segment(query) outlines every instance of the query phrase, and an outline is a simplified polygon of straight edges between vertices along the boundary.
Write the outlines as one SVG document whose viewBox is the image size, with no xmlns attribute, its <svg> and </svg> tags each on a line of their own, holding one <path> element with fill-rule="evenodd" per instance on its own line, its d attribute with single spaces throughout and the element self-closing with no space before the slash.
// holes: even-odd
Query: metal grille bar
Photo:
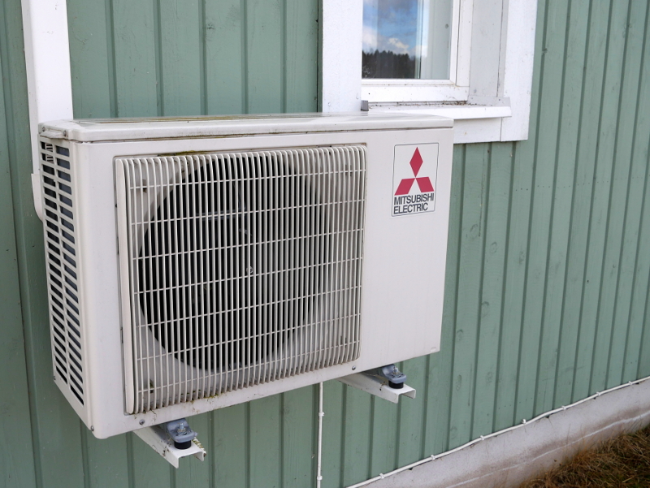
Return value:
<svg viewBox="0 0 650 488">
<path fill-rule="evenodd" d="M 84 376 L 82 356 L 82 330 L 80 320 L 80 308 L 77 259 L 77 239 L 73 187 L 73 177 L 68 148 L 41 141 L 40 146 L 40 162 L 44 209 L 44 230 L 48 287 L 53 363 L 55 373 L 69 388 L 82 405 L 84 404 Z"/>
<path fill-rule="evenodd" d="M 131 324 L 134 413 L 190 401 L 354 360 L 359 354 L 360 297 L 364 218 L 366 157 L 364 146 L 338 146 L 332 147 L 185 156 L 117 159 L 125 184 Z"/>
</svg>

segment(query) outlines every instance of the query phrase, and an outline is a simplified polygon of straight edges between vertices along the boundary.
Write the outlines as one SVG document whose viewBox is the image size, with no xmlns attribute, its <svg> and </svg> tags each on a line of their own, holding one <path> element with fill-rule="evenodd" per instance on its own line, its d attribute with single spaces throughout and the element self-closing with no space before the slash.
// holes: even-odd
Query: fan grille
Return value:
<svg viewBox="0 0 650 488">
<path fill-rule="evenodd" d="M 361 146 L 334 147 L 184 156 L 119 159 L 125 182 L 132 349 L 127 355 L 132 361 L 135 413 L 202 398 L 354 360 L 359 354 L 360 297 L 365 190 L 365 148 Z"/>
</svg>

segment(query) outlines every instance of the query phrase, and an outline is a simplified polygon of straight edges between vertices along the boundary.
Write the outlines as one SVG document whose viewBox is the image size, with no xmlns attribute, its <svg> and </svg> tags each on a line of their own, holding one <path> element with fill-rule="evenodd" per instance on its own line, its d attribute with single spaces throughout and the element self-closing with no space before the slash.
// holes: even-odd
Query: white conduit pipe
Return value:
<svg viewBox="0 0 650 488">
<path fill-rule="evenodd" d="M 32 182 L 35 211 L 42 220 L 42 207 L 40 187 L 40 154 L 38 146 L 38 123 L 73 118 L 73 110 L 66 1 L 59 0 L 21 0 L 23 25 L 31 139 L 32 143 Z"/>
<path fill-rule="evenodd" d="M 323 406 L 323 382 L 319 382 L 319 416 L 318 423 L 319 421 L 318 430 L 318 441 L 317 464 L 317 488 L 321 488 L 322 472 L 322 442 L 323 420 L 324 415 Z"/>
<path fill-rule="evenodd" d="M 542 414 L 528 421 L 523 418 L 522 423 L 511 427 L 488 435 L 482 436 L 452 450 L 436 455 L 432 455 L 426 458 L 406 466 L 404 466 L 388 473 L 379 475 L 373 478 L 367 480 L 347 487 L 348 488 L 358 488 L 369 485 L 374 482 L 438 459 L 442 458 L 454 453 L 470 447 L 480 442 L 496 436 L 501 435 L 550 416 L 551 415 L 564 411 L 601 396 L 601 395 L 644 382 L 650 379 L 650 376 L 638 380 L 629 382 L 595 394 L 570 405 L 560 407 Z M 319 468 L 320 466 L 320 456 L 319 458 Z"/>
</svg>

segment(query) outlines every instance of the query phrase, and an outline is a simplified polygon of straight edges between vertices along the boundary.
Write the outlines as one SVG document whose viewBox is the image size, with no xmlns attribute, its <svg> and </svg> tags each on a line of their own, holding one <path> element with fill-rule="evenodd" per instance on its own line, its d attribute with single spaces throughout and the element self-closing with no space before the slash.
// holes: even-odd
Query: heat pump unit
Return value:
<svg viewBox="0 0 650 488">
<path fill-rule="evenodd" d="M 432 353 L 439 349 L 447 242 L 452 152 L 452 121 L 434 116 L 341 115 L 292 115 L 204 118 L 85 120 L 52 122 L 40 125 L 41 182 L 54 382 L 96 437 L 102 438 Z"/>
</svg>

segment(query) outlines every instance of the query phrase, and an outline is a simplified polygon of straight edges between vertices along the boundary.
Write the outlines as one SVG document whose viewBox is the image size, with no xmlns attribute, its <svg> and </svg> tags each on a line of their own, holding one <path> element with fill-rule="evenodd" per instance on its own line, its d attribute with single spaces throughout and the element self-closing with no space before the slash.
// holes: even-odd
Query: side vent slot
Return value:
<svg viewBox="0 0 650 488">
<path fill-rule="evenodd" d="M 84 378 L 81 342 L 80 305 L 78 293 L 79 288 L 77 280 L 77 239 L 74 202 L 73 179 L 68 148 L 41 141 L 40 145 L 41 165 L 41 176 L 44 204 L 44 226 L 50 319 L 52 334 L 53 365 L 55 373 L 67 386 L 80 403 L 84 404 Z"/>
</svg>

